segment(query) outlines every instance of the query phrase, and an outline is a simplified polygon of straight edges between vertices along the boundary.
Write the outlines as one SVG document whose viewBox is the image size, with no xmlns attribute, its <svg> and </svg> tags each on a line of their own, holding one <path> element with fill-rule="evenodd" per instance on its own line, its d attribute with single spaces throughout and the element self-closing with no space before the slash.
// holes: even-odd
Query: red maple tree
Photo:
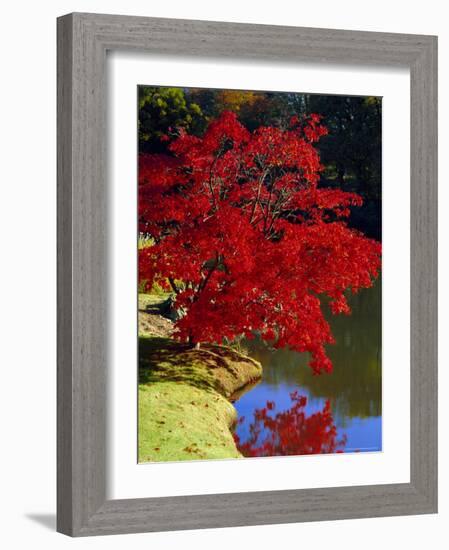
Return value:
<svg viewBox="0 0 449 550">
<path fill-rule="evenodd" d="M 325 351 L 325 344 L 335 342 L 322 312 L 321 298 L 328 296 L 332 313 L 350 313 L 344 293 L 348 288 L 353 292 L 372 285 L 380 267 L 381 245 L 346 225 L 350 206 L 360 205 L 362 201 L 358 195 L 337 189 L 320 188 L 318 184 L 322 167 L 315 143 L 327 132 L 318 115 L 313 114 L 302 119 L 292 118 L 287 128 L 261 127 L 250 133 L 232 112 L 225 112 L 211 122 L 201 138 L 181 132 L 168 146 L 169 154 L 141 154 L 139 158 L 139 231 L 152 237 L 154 245 L 139 251 L 139 278 L 150 286 L 155 282 L 175 293 L 177 310 L 184 313 L 176 322 L 176 336 L 193 343 L 230 341 L 241 334 L 251 338 L 255 331 L 278 347 L 287 346 L 294 350 L 311 354 L 310 366 L 317 373 L 332 370 L 332 365 Z"/>
</svg>

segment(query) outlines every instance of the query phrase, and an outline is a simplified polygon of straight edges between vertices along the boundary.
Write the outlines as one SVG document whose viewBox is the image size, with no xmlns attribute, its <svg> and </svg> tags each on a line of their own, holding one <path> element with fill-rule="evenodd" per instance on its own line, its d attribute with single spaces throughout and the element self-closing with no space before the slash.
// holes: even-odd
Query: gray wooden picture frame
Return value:
<svg viewBox="0 0 449 550">
<path fill-rule="evenodd" d="M 76 536 L 237 526 L 429 513 L 437 512 L 437 37 L 429 36 L 286 27 L 75 13 L 58 18 L 58 438 L 57 530 L 67 535 Z M 409 67 L 411 74 L 411 474 L 410 483 L 378 485 L 118 500 L 106 500 L 106 385 L 108 360 L 107 345 L 107 248 L 108 238 L 106 156 L 106 54 L 107 50 L 131 50 L 148 53 L 289 61 L 300 61 Z"/>
</svg>

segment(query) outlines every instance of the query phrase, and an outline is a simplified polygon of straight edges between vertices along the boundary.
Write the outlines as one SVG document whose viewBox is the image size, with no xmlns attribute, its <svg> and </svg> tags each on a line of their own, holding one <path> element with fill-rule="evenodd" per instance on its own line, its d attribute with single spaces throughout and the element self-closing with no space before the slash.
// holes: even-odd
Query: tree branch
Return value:
<svg viewBox="0 0 449 550">
<path fill-rule="evenodd" d="M 180 293 L 180 289 L 177 287 L 175 282 L 173 278 L 171 277 L 168 278 L 168 279 L 171 286 L 176 295 L 178 295 Z"/>
</svg>

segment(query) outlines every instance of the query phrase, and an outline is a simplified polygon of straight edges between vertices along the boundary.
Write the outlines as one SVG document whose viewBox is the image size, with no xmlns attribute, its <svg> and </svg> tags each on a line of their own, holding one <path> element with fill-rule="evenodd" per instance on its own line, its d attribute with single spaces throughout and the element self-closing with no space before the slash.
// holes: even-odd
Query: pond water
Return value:
<svg viewBox="0 0 449 550">
<path fill-rule="evenodd" d="M 309 450 L 282 450 L 282 442 L 277 447 L 278 453 L 269 452 L 265 454 L 296 454 L 322 452 L 349 452 L 380 451 L 382 443 L 381 404 L 381 281 L 371 288 L 362 290 L 356 295 L 351 295 L 348 300 L 352 309 L 352 315 L 326 315 L 337 343 L 328 347 L 328 354 L 333 363 L 333 372 L 314 376 L 308 364 L 309 356 L 286 349 L 274 350 L 259 339 L 245 341 L 244 345 L 250 356 L 261 362 L 263 366 L 263 377 L 259 383 L 241 396 L 234 404 L 240 419 L 235 431 L 239 440 L 242 453 L 248 456 L 258 456 L 262 454 L 259 450 L 250 455 L 244 450 L 245 442 L 251 448 L 251 436 L 253 449 L 271 437 L 272 441 L 294 437 L 294 430 L 300 430 L 310 439 L 321 437 L 332 428 L 336 445 L 322 445 L 318 451 Z M 268 417 L 276 421 L 265 423 L 255 420 L 255 414 L 259 416 L 264 407 Z M 299 406 L 290 396 L 294 392 L 306 398 Z M 324 414 L 327 402 L 332 416 Z M 254 437 L 255 429 L 258 434 L 256 446 Z"/>
</svg>

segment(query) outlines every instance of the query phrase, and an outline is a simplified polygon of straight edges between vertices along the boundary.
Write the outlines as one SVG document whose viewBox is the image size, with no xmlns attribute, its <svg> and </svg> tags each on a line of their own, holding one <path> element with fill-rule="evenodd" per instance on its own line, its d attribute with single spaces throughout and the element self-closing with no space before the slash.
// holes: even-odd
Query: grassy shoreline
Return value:
<svg viewBox="0 0 449 550">
<path fill-rule="evenodd" d="M 237 420 L 237 413 L 229 399 L 237 391 L 261 378 L 262 370 L 260 363 L 228 347 L 206 344 L 196 349 L 167 337 L 159 337 L 160 321 L 156 315 L 140 314 L 146 330 L 140 330 L 139 341 L 139 402 L 138 426 L 139 447 L 138 457 L 140 462 L 193 460 L 198 459 L 241 458 L 233 439 L 232 430 Z M 156 330 L 147 329 L 154 325 Z"/>
</svg>

